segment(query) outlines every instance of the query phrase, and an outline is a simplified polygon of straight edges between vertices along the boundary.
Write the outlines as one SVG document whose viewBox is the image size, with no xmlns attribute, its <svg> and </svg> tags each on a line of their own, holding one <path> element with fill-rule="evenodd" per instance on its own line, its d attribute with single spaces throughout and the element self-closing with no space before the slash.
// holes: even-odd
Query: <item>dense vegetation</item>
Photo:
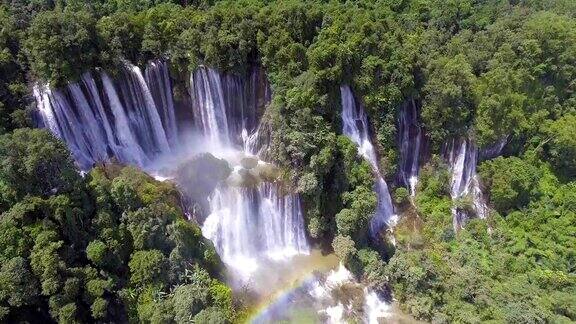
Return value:
<svg viewBox="0 0 576 324">
<path fill-rule="evenodd" d="M 186 220 L 180 207 L 179 196 L 173 185 L 159 182 L 134 168 L 111 165 L 94 169 L 83 178 L 78 173 L 65 146 L 44 130 L 20 129 L 0 137 L 0 185 L 2 189 L 0 229 L 0 317 L 3 322 L 40 322 L 52 319 L 65 323 L 101 321 L 168 323 L 172 321 L 185 322 L 193 319 L 200 322 L 213 318 L 226 322 L 233 320 L 231 289 L 213 277 L 220 273 L 220 261 L 211 243 L 203 238 L 198 226 Z"/>
<path fill-rule="evenodd" d="M 487 185 L 494 212 L 487 221 L 476 219 L 469 222 L 464 230 L 454 233 L 450 213 L 451 201 L 445 196 L 446 186 L 445 172 L 438 172 L 429 165 L 423 175 L 421 191 L 416 198 L 415 206 L 406 212 L 403 222 L 397 229 L 398 250 L 389 262 L 387 271 L 396 296 L 408 311 L 420 318 L 437 322 L 480 322 L 489 321 L 515 323 L 558 323 L 574 321 L 576 313 L 576 292 L 574 272 L 576 216 L 576 194 L 574 182 L 563 184 L 553 175 L 548 164 L 525 155 L 524 159 L 515 157 L 499 158 L 481 164 L 481 174 Z"/>
<path fill-rule="evenodd" d="M 309 236 L 320 243 L 327 243 L 357 274 L 376 286 L 389 283 L 404 309 L 422 319 L 443 322 L 567 322 L 576 320 L 576 135 L 576 3 L 570 0 L 486 1 L 459 0 L 269 1 L 206 1 L 100 0 L 87 3 L 76 0 L 3 1 L 0 6 L 0 132 L 6 133 L 0 141 L 0 176 L 2 223 L 2 272 L 0 276 L 0 299 L 5 319 L 28 314 L 62 321 L 96 319 L 187 319 L 204 309 L 198 316 L 232 319 L 231 302 L 226 288 L 208 276 L 218 274 L 212 248 L 204 247 L 196 226 L 183 221 L 173 190 L 131 169 L 96 169 L 84 178 L 78 176 L 63 145 L 42 132 L 19 128 L 30 124 L 30 92 L 26 83 L 38 80 L 57 86 L 77 78 L 86 70 L 99 67 L 112 71 L 126 59 L 138 65 L 157 57 L 169 58 L 175 80 L 201 63 L 240 75 L 252 64 L 262 64 L 271 82 L 275 97 L 264 118 L 272 148 L 269 158 L 290 170 L 294 186 L 304 196 Z M 339 85 L 350 84 L 370 115 L 384 173 L 392 186 L 398 158 L 396 122 L 399 107 L 405 100 L 415 99 L 421 107 L 421 120 L 430 141 L 431 158 L 423 169 L 416 198 L 410 203 L 404 190 L 394 190 L 404 218 L 395 233 L 397 244 L 395 250 L 367 239 L 368 220 L 376 204 L 370 167 L 356 155 L 354 145 L 341 135 Z M 507 139 L 504 157 L 479 163 L 480 176 L 492 210 L 488 220 L 470 220 L 463 231 L 453 232 L 448 168 L 438 156 L 445 141 L 466 135 L 482 147 Z"/>
</svg>

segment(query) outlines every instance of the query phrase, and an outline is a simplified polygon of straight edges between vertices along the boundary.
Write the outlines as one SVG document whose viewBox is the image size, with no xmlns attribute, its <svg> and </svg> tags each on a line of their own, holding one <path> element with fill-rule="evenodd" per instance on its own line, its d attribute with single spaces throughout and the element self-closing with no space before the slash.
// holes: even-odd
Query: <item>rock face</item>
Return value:
<svg viewBox="0 0 576 324">
<path fill-rule="evenodd" d="M 181 164 L 175 172 L 175 178 L 183 194 L 188 206 L 194 211 L 193 213 L 196 218 L 204 219 L 209 208 L 207 197 L 213 192 L 217 185 L 228 178 L 232 171 L 228 164 L 225 160 L 216 158 L 211 153 L 202 153 L 187 161 Z"/>
</svg>

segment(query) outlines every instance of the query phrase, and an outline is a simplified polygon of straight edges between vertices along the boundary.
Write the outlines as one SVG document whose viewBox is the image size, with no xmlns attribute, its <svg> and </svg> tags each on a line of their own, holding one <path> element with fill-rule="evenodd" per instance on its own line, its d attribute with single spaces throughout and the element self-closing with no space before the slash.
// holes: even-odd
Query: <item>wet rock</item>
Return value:
<svg viewBox="0 0 576 324">
<path fill-rule="evenodd" d="M 255 169 L 262 180 L 263 181 L 269 182 L 273 182 L 277 180 L 279 178 L 280 174 L 280 169 L 275 166 L 271 164 L 265 163 L 259 163 L 257 167 Z"/>
<path fill-rule="evenodd" d="M 227 179 L 232 171 L 229 165 L 225 160 L 216 158 L 211 153 L 202 153 L 183 163 L 177 168 L 174 174 L 174 179 L 188 202 L 192 204 L 200 204 L 201 210 L 205 211 L 209 210 L 207 198 L 213 191 L 219 183 Z"/>
<path fill-rule="evenodd" d="M 256 187 L 260 182 L 260 178 L 251 170 L 241 168 L 237 170 L 229 177 L 228 182 L 229 185 L 241 187 Z"/>
<path fill-rule="evenodd" d="M 257 167 L 258 165 L 258 159 L 255 157 L 243 157 L 240 162 L 241 166 L 245 169 L 252 169 Z"/>
</svg>

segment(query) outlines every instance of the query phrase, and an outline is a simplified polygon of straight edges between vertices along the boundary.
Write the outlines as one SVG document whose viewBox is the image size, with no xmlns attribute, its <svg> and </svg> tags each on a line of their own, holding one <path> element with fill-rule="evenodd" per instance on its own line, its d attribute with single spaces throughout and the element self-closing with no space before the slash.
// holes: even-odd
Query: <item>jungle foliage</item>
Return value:
<svg viewBox="0 0 576 324">
<path fill-rule="evenodd" d="M 532 323 L 576 321 L 575 191 L 576 161 L 576 5 L 574 1 L 442 0 L 276 1 L 254 0 L 226 1 L 80 0 L 5 0 L 0 2 L 0 134 L 0 175 L 3 258 L 0 280 L 0 300 L 5 318 L 12 319 L 24 309 L 54 320 L 116 319 L 181 320 L 197 316 L 205 320 L 233 316 L 226 289 L 207 275 L 217 273 L 213 250 L 201 238 L 197 228 L 181 219 L 181 212 L 168 188 L 129 168 L 115 171 L 97 168 L 84 178 L 78 176 L 63 145 L 41 131 L 13 130 L 29 125 L 32 107 L 27 82 L 42 81 L 57 87 L 75 80 L 88 69 L 101 68 L 112 71 L 126 60 L 141 65 L 154 58 L 169 58 L 174 79 L 202 64 L 240 75 L 257 63 L 265 69 L 275 96 L 263 119 L 272 146 L 268 158 L 290 171 L 293 187 L 303 195 L 310 238 L 333 249 L 358 276 L 379 287 L 389 284 L 404 309 L 421 319 L 439 322 L 521 322 Z M 357 155 L 355 145 L 341 135 L 339 86 L 349 84 L 369 115 L 382 170 L 389 183 L 404 219 L 395 232 L 396 248 L 376 244 L 367 237 L 369 219 L 376 205 L 371 167 Z M 466 136 L 483 148 L 505 139 L 507 143 L 502 157 L 479 163 L 479 175 L 492 212 L 486 220 L 472 220 L 458 233 L 452 228 L 449 171 L 440 156 L 444 142 Z M 398 162 L 397 115 L 402 103 L 413 98 L 420 104 L 421 124 L 426 131 L 431 157 L 422 169 L 416 197 L 411 198 L 393 182 Z"/>
<path fill-rule="evenodd" d="M 220 261 L 211 243 L 203 238 L 199 227 L 186 220 L 180 207 L 179 195 L 173 185 L 157 181 L 135 168 L 116 165 L 98 166 L 84 177 L 80 176 L 65 145 L 44 130 L 20 129 L 0 137 L 0 186 L 2 190 L 0 228 L 0 320 L 4 322 L 50 322 L 55 321 L 67 323 L 100 321 L 169 323 L 190 321 L 196 317 L 216 316 L 230 323 L 234 318 L 231 290 L 217 279 L 221 271 Z"/>
</svg>

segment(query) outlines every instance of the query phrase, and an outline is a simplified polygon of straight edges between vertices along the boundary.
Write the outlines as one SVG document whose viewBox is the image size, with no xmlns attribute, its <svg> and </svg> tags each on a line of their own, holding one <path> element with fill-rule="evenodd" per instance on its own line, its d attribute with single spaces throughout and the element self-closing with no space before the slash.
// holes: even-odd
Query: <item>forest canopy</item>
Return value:
<svg viewBox="0 0 576 324">
<path fill-rule="evenodd" d="M 0 275 L 0 320 L 10 322 L 39 319 L 62 322 L 186 322 L 232 322 L 239 319 L 230 290 L 221 281 L 221 265 L 213 247 L 202 236 L 198 225 L 185 220 L 176 189 L 170 184 L 159 182 L 133 167 L 100 165 L 81 177 L 64 143 L 36 127 L 31 87 L 39 83 L 57 88 L 78 80 L 87 71 L 102 69 L 112 74 L 127 62 L 141 66 L 154 59 L 169 60 L 171 77 L 178 86 L 187 83 L 187 74 L 203 64 L 240 76 L 256 65 L 264 67 L 274 96 L 264 118 L 270 139 L 270 160 L 288 170 L 292 186 L 304 199 L 308 237 L 336 253 L 358 277 L 375 285 L 390 287 L 404 310 L 420 319 L 441 323 L 462 322 L 558 323 L 576 321 L 576 2 L 571 0 L 486 1 L 398 0 L 321 1 L 111 0 L 1 0 L 0 5 Z M 375 246 L 367 236 L 370 216 L 376 207 L 373 174 L 368 163 L 357 155 L 355 145 L 342 135 L 340 85 L 350 85 L 368 113 L 383 175 L 388 181 L 402 219 L 394 233 L 396 245 Z M 449 171 L 440 158 L 448 141 L 463 137 L 473 140 L 481 150 L 500 142 L 506 143 L 501 157 L 479 160 L 478 175 L 491 210 L 486 220 L 474 219 L 457 233 L 452 226 Z M 398 113 L 406 101 L 416 102 L 429 146 L 415 198 L 394 181 L 399 166 Z M 458 201 L 465 208 L 469 201 Z"/>
</svg>

